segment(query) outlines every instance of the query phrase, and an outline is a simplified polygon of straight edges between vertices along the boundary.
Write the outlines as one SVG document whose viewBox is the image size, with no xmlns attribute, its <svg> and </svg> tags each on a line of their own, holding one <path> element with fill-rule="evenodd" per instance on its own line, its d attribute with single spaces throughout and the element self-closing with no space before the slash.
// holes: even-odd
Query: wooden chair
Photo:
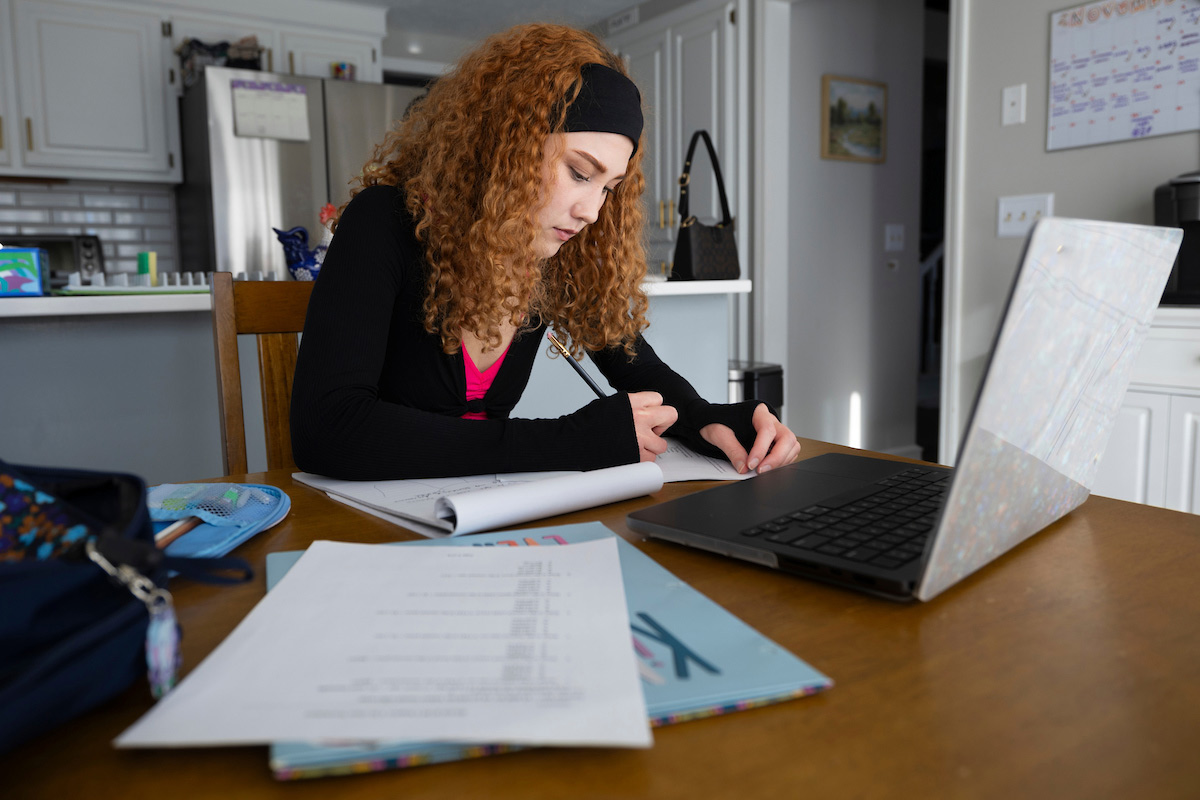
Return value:
<svg viewBox="0 0 1200 800">
<path fill-rule="evenodd" d="M 291 390 L 299 342 L 313 283 L 294 281 L 233 281 L 231 273 L 217 272 L 212 275 L 213 323 L 223 460 L 225 475 L 244 475 L 248 470 L 240 368 L 237 341 L 238 334 L 256 334 L 266 442 L 267 469 L 293 468 L 289 420 Z"/>
</svg>

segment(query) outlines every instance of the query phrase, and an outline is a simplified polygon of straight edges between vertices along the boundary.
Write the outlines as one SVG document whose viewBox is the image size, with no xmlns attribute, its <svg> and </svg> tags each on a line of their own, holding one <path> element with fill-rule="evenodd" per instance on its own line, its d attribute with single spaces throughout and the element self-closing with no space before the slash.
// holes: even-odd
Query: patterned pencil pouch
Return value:
<svg viewBox="0 0 1200 800">
<path fill-rule="evenodd" d="M 167 546 L 165 552 L 171 556 L 216 557 L 224 555 L 256 534 L 274 525 L 285 517 L 291 506 L 289 495 L 270 485 L 223 483 L 186 483 L 182 484 L 161 484 L 150 488 L 147 497 L 147 505 L 157 533 L 173 522 L 195 517 L 201 523 Z"/>
</svg>

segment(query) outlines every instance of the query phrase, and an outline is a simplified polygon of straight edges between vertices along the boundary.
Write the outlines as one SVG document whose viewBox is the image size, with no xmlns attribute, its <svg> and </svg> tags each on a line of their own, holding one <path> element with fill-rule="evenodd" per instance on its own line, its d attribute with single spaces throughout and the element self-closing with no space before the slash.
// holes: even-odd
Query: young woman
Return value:
<svg viewBox="0 0 1200 800">
<path fill-rule="evenodd" d="M 540 470 L 591 469 L 653 459 L 667 448 L 663 435 L 678 437 L 696 450 L 727 457 L 740 471 L 769 469 L 793 460 L 800 449 L 795 437 L 764 403 L 712 404 L 700 398 L 689 383 L 662 363 L 645 339 L 644 253 L 641 246 L 641 98 L 619 59 L 592 35 L 560 25 L 528 25 L 491 37 L 441 79 L 384 140 L 363 170 L 360 187 L 343 210 L 311 297 L 295 375 L 291 411 L 293 454 L 300 469 L 343 479 L 390 479 Z M 587 352 L 617 392 L 558 419 L 510 419 L 550 326 L 578 358 Z"/>
</svg>

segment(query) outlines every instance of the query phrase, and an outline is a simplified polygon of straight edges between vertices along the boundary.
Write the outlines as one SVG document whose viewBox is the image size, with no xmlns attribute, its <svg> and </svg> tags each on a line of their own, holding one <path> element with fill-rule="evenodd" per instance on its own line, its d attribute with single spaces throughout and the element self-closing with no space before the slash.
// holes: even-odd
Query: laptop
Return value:
<svg viewBox="0 0 1200 800">
<path fill-rule="evenodd" d="M 1180 229 L 1043 217 L 1030 232 L 953 469 L 849 454 L 828 454 L 792 463 L 749 480 L 717 487 L 628 514 L 628 527 L 647 536 L 746 560 L 808 578 L 898 600 L 928 601 L 1082 504 L 1088 496 L 1129 383 L 1133 361 L 1148 330 L 1183 237 Z"/>
</svg>

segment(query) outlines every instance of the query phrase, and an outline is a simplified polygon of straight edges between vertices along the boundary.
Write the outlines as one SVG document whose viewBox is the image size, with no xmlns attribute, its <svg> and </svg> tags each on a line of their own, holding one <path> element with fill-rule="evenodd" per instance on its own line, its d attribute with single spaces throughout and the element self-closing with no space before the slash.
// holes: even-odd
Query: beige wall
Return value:
<svg viewBox="0 0 1200 800">
<path fill-rule="evenodd" d="M 1155 186 L 1180 173 L 1200 169 L 1200 134 L 1192 132 L 1051 152 L 1046 151 L 1050 14 L 1070 5 L 1059 0 L 952 0 L 952 17 L 956 17 L 951 72 L 965 64 L 965 79 L 958 109 L 961 181 L 949 200 L 957 207 L 960 237 L 956 248 L 951 234 L 950 282 L 947 287 L 951 305 L 948 370 L 943 405 L 951 430 L 961 432 L 977 388 L 1021 250 L 1022 240 L 996 238 L 997 206 L 999 196 L 1054 192 L 1054 215 L 1153 224 L 1152 194 Z M 1001 94 L 1004 86 L 1027 84 L 1027 123 L 1014 126 L 1001 126 Z M 947 461 L 947 437 L 944 429 L 942 460 Z"/>
</svg>

